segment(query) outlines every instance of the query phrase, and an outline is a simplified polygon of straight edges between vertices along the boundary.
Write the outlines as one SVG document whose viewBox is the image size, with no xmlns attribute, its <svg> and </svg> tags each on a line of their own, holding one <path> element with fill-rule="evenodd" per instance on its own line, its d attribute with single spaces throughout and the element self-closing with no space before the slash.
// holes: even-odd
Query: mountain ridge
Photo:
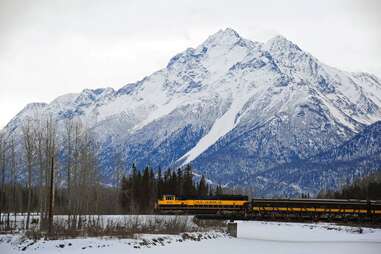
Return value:
<svg viewBox="0 0 381 254">
<path fill-rule="evenodd" d="M 121 148 L 127 166 L 134 162 L 139 166 L 172 167 L 192 163 L 198 172 L 219 183 L 242 184 L 248 176 L 258 172 L 264 172 L 280 164 L 311 157 L 341 144 L 363 130 L 368 125 L 381 119 L 381 80 L 375 76 L 362 73 L 351 74 L 326 65 L 284 37 L 279 35 L 263 43 L 247 40 L 231 29 L 224 29 L 210 36 L 196 48 L 189 48 L 171 58 L 165 67 L 138 81 L 115 90 L 111 88 L 85 89 L 80 93 L 63 95 L 42 107 L 25 108 L 7 124 L 4 131 L 20 133 L 21 123 L 34 115 L 52 115 L 60 124 L 66 119 L 79 119 L 94 132 L 101 144 L 101 160 L 105 181 L 109 178 L 113 170 L 108 153 Z"/>
<path fill-rule="evenodd" d="M 262 181 L 267 178 L 279 187 L 277 195 L 287 194 L 296 195 L 300 192 L 290 189 L 289 186 L 297 187 L 302 184 L 307 192 L 316 194 L 320 191 L 334 189 L 364 177 L 376 171 L 381 171 L 381 120 L 366 127 L 364 130 L 342 144 L 332 149 L 303 160 L 296 161 L 278 166 L 264 173 L 252 177 L 254 181 Z M 266 190 L 258 190 L 258 195 L 266 196 Z"/>
</svg>

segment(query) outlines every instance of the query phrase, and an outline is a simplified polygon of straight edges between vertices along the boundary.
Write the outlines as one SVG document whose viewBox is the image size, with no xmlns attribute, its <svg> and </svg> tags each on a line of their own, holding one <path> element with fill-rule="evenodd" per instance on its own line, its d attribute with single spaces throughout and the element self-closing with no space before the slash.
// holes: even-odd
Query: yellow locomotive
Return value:
<svg viewBox="0 0 381 254">
<path fill-rule="evenodd" d="M 207 196 L 183 196 L 167 195 L 163 195 L 163 197 L 157 201 L 156 206 L 156 210 L 161 213 L 190 213 L 194 212 L 197 213 L 203 212 L 201 213 L 243 212 L 248 208 L 249 204 L 249 200 L 247 196 L 237 195 L 229 195 Z"/>
</svg>

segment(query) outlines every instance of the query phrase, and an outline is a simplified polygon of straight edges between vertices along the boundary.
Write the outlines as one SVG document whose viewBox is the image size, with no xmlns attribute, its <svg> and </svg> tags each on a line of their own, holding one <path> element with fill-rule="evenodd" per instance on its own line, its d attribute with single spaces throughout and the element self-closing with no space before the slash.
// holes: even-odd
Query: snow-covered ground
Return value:
<svg viewBox="0 0 381 254">
<path fill-rule="evenodd" d="M 168 223 L 181 222 L 185 224 L 190 228 L 198 227 L 193 222 L 193 216 L 189 215 L 175 215 L 177 216 L 169 215 L 84 215 L 81 217 L 85 220 L 82 222 L 85 226 L 89 221 L 94 220 L 99 221 L 99 225 L 104 227 L 109 224 L 116 223 L 122 224 L 135 223 L 141 226 L 145 226 L 154 224 L 157 225 L 161 223 L 168 222 Z M 17 214 L 15 219 L 13 213 L 10 217 L 10 223 L 13 228 L 16 221 L 16 226 L 17 230 L 22 230 L 24 227 L 27 219 L 26 214 Z M 67 224 L 68 215 L 54 215 L 54 222 L 64 225 Z M 32 220 L 31 228 L 38 228 L 39 224 L 38 223 L 34 224 L 33 221 L 34 220 L 38 221 L 40 217 L 38 213 L 31 213 L 31 222 Z M 3 217 L 7 215 L 2 214 Z"/>
<path fill-rule="evenodd" d="M 190 253 L 194 254 L 209 253 L 267 253 L 288 253 L 292 254 L 321 253 L 327 254 L 332 253 L 358 254 L 381 253 L 381 229 L 358 228 L 339 226 L 328 224 L 279 223 L 273 222 L 259 222 L 250 221 L 246 222 L 238 222 L 238 238 L 231 238 L 220 232 L 198 233 L 191 233 L 183 235 L 139 235 L 134 239 L 96 238 L 76 239 L 45 241 L 41 240 L 34 243 L 30 240 L 22 242 L 20 236 L 0 235 L 0 253 L 5 254 L 20 253 L 92 253 L 111 253 L 115 254 L 122 253 L 180 253 L 185 254 Z"/>
</svg>

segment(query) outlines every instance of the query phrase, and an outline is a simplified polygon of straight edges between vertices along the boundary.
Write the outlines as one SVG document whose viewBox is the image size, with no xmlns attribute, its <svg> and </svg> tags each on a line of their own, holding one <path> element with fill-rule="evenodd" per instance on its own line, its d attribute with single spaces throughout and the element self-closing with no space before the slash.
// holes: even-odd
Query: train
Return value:
<svg viewBox="0 0 381 254">
<path fill-rule="evenodd" d="M 157 200 L 155 208 L 158 213 L 165 214 L 170 214 L 225 215 L 237 218 L 249 218 L 269 220 L 309 220 L 324 221 L 347 220 L 376 221 L 381 221 L 381 201 L 370 200 L 340 199 L 277 199 L 255 198 L 249 200 L 249 196 L 238 195 L 200 196 L 186 196 L 164 195 L 161 199 Z"/>
<path fill-rule="evenodd" d="M 155 205 L 155 209 L 160 213 L 178 214 L 187 213 L 230 213 L 241 213 L 246 211 L 247 207 L 249 207 L 249 200 L 248 196 L 238 195 L 227 195 L 205 196 L 183 196 L 167 195 L 163 195 L 163 197 L 157 201 Z"/>
</svg>

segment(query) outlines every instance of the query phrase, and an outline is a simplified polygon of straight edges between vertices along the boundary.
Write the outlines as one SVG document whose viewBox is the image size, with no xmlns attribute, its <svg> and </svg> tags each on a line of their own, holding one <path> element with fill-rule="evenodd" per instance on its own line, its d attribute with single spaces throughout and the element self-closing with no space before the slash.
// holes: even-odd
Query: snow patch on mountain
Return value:
<svg viewBox="0 0 381 254">
<path fill-rule="evenodd" d="M 242 92 L 233 95 L 231 106 L 227 112 L 215 121 L 212 127 L 208 133 L 200 139 L 196 146 L 194 147 L 179 159 L 178 161 L 183 161 L 182 165 L 188 164 L 196 158 L 209 147 L 214 144 L 217 140 L 225 135 L 234 128 L 237 124 L 239 120 L 239 113 L 243 107 L 250 97 L 250 95 L 241 90 Z"/>
</svg>

